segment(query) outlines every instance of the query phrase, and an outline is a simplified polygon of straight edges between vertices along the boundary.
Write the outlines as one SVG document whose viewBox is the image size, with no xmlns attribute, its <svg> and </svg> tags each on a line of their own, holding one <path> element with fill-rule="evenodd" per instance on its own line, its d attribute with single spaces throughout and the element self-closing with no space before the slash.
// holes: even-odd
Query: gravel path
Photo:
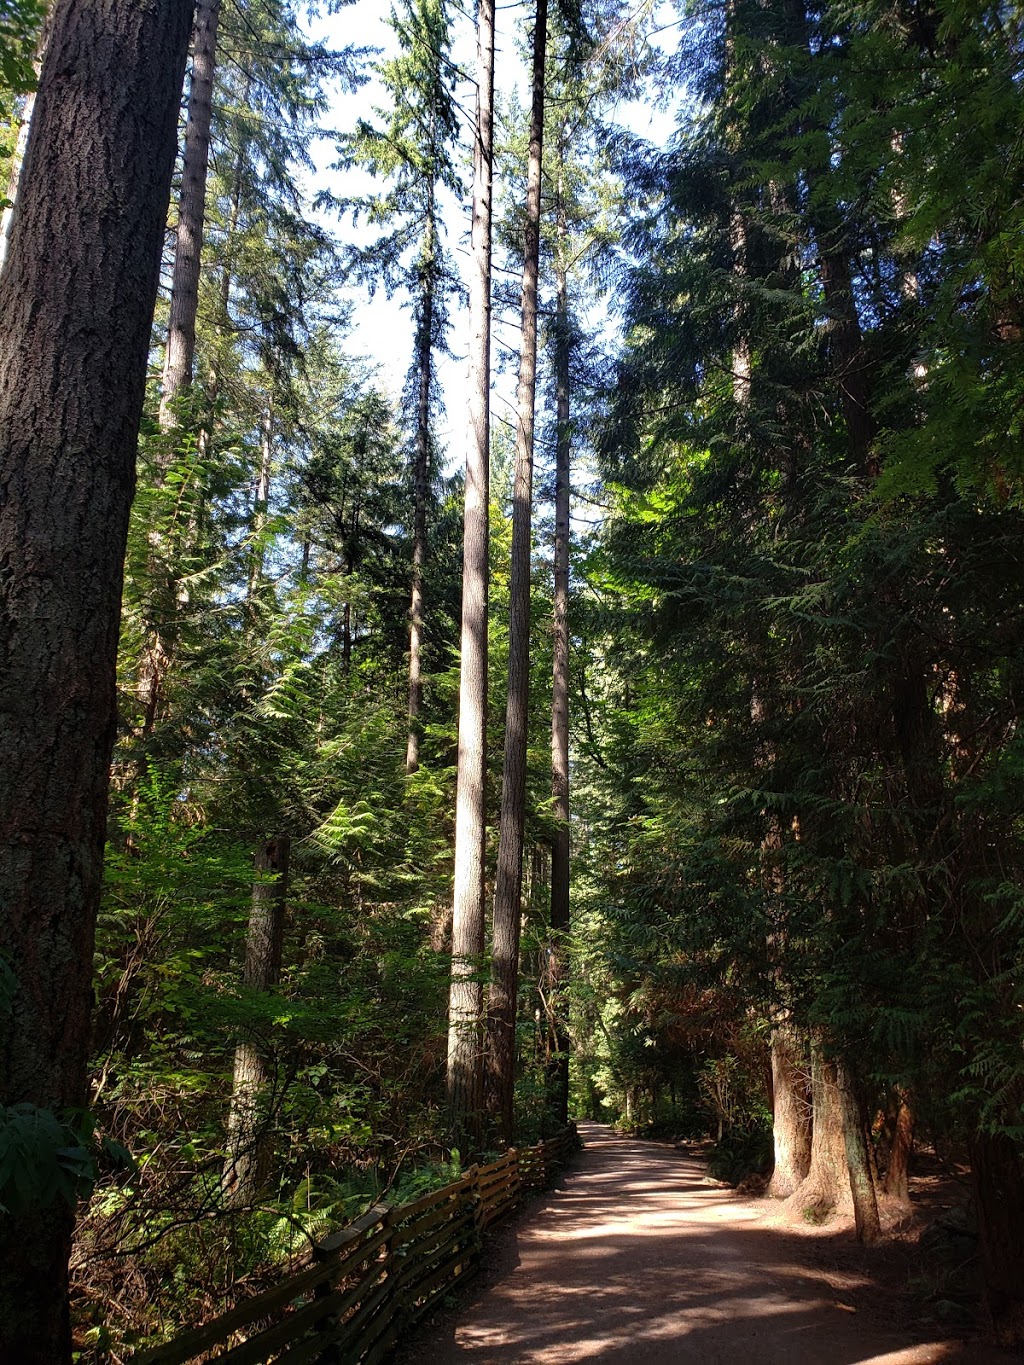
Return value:
<svg viewBox="0 0 1024 1365">
<path fill-rule="evenodd" d="M 500 1234 L 484 1278 L 461 1298 L 450 1318 L 433 1323 L 408 1344 L 400 1359 L 410 1365 L 441 1365 L 465 1359 L 495 1365 L 604 1361 L 630 1365 L 855 1365 L 927 1365 L 931 1362 L 1006 1363 L 1011 1357 L 978 1344 L 917 1337 L 899 1329 L 905 1277 L 882 1250 L 869 1253 L 851 1243 L 849 1234 L 775 1226 L 770 1203 L 748 1201 L 708 1180 L 703 1164 L 668 1145 L 622 1138 L 600 1124 L 580 1124 L 586 1147 L 563 1177 L 560 1187 L 532 1205 Z"/>
</svg>

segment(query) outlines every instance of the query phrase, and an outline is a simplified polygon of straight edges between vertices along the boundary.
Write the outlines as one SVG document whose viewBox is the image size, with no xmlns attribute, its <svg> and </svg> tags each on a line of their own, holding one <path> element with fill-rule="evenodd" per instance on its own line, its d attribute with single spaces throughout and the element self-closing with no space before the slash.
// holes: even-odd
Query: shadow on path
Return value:
<svg viewBox="0 0 1024 1365">
<path fill-rule="evenodd" d="M 767 1224 L 771 1205 L 757 1206 L 708 1182 L 703 1164 L 668 1146 L 621 1137 L 602 1125 L 580 1124 L 586 1146 L 557 1188 L 501 1234 L 492 1281 L 466 1294 L 452 1320 L 424 1330 L 399 1357 L 410 1365 L 441 1365 L 466 1359 L 496 1365 L 589 1361 L 667 1365 L 682 1362 L 720 1365 L 928 1365 L 932 1362 L 1004 1363 L 1012 1358 L 997 1350 L 940 1339 L 923 1341 L 897 1329 L 901 1299 L 872 1280 L 869 1253 L 849 1246 L 847 1236 L 808 1235 Z"/>
</svg>

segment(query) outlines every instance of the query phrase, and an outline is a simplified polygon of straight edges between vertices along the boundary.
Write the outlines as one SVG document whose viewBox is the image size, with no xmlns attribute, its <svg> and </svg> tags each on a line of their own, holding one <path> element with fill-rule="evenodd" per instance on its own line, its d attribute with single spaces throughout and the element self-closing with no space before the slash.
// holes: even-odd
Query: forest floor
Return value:
<svg viewBox="0 0 1024 1365">
<path fill-rule="evenodd" d="M 889 1239 L 869 1250 L 854 1242 L 849 1226 L 788 1226 L 773 1201 L 744 1197 L 710 1178 L 700 1158 L 672 1144 L 624 1138 L 602 1124 L 579 1124 L 586 1145 L 554 1189 L 530 1205 L 492 1238 L 483 1274 L 455 1303 L 426 1324 L 398 1355 L 403 1365 L 443 1365 L 463 1358 L 493 1365 L 559 1365 L 580 1360 L 642 1365 L 919 1365 L 945 1361 L 990 1365 L 1018 1358 L 934 1321 L 934 1305 L 912 1295 L 907 1288 L 918 1254 L 915 1241 Z"/>
</svg>

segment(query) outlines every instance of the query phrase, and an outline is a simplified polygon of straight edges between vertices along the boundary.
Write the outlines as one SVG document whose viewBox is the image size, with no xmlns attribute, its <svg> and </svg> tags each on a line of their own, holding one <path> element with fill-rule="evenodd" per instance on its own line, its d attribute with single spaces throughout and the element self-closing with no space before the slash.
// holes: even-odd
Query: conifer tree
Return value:
<svg viewBox="0 0 1024 1365">
<path fill-rule="evenodd" d="M 493 164 L 494 0 L 477 0 L 477 94 L 473 157 L 473 190 L 469 303 L 469 366 L 464 527 L 457 784 L 455 831 L 451 985 L 450 989 L 447 1090 L 452 1132 L 456 1143 L 472 1142 L 479 1127 L 483 1072 L 482 1026 L 483 986 L 481 975 L 485 928 L 485 897 L 488 547 L 489 537 L 489 439 L 492 168 Z"/>
<path fill-rule="evenodd" d="M 547 48 L 547 2 L 537 0 L 532 49 L 532 89 L 525 215 L 522 296 L 522 343 L 520 352 L 513 498 L 512 553 L 510 584 L 510 649 L 498 853 L 493 920 L 493 976 L 489 1000 L 490 1055 L 493 1096 L 502 1137 L 507 1146 L 513 1141 L 517 1011 L 524 841 L 526 817 L 526 778 L 530 691 L 530 620 L 534 438 L 537 359 L 538 299 L 541 232 L 541 187 L 545 102 L 545 63 Z"/>
<path fill-rule="evenodd" d="M 160 244 L 168 200 L 191 11 L 188 1 L 108 0 L 90 7 L 59 3 L 42 71 L 8 253 L 0 279 L 0 460 L 6 492 L 0 530 L 4 561 L 4 711 L 9 732 L 4 769 L 3 938 L 0 946 L 7 985 L 0 1096 L 7 1120 L 52 1136 L 30 1146 L 39 1164 L 19 1177 L 31 1192 L 18 1214 L 5 1216 L 0 1259 L 0 1356 L 29 1363 L 70 1360 L 67 1267 L 77 1181 L 61 1180 L 57 1149 L 76 1145 L 62 1125 L 84 1104 L 94 929 L 100 892 L 110 753 L 116 718 L 114 675 L 121 578 Z"/>
<path fill-rule="evenodd" d="M 392 101 L 390 110 L 377 112 L 386 121 L 381 129 L 362 119 L 340 145 L 342 167 L 359 166 L 391 182 L 385 191 L 339 205 L 387 230 L 357 256 L 358 270 L 374 289 L 383 280 L 388 290 L 401 286 L 411 293 L 415 330 L 414 353 L 409 375 L 409 395 L 415 414 L 412 472 L 413 524 L 409 630 L 409 731 L 406 765 L 411 774 L 419 767 L 423 689 L 424 601 L 433 456 L 432 414 L 436 404 L 434 354 L 446 346 L 448 297 L 454 276 L 445 251 L 438 199 L 441 191 L 459 192 L 460 185 L 451 150 L 458 128 L 452 86 L 454 70 L 450 57 L 450 20 L 442 0 L 405 0 L 400 12 L 392 10 L 390 24 L 402 46 L 401 56 L 379 64 L 378 75 Z"/>
</svg>

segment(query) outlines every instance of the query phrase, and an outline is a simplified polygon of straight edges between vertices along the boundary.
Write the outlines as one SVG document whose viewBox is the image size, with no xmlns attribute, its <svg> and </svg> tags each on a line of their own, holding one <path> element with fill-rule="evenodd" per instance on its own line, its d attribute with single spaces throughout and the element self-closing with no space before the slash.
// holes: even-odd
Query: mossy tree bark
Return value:
<svg viewBox="0 0 1024 1365">
<path fill-rule="evenodd" d="M 834 1068 L 841 1102 L 844 1140 L 857 1237 L 861 1241 L 869 1245 L 877 1241 L 881 1233 L 872 1161 L 869 1154 L 863 1110 L 855 1079 L 846 1063 L 839 1062 Z"/>
</svg>

